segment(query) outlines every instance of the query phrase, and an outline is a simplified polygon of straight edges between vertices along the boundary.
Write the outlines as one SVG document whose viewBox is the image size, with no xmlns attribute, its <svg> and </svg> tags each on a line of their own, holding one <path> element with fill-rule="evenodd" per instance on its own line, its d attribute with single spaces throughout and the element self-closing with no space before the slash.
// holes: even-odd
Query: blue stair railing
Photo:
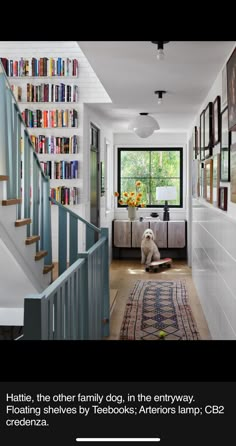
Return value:
<svg viewBox="0 0 236 446">
<path fill-rule="evenodd" d="M 8 178 L 7 183 L 6 201 L 13 200 L 17 206 L 16 219 L 31 219 L 31 223 L 27 225 L 27 236 L 39 235 L 40 239 L 37 243 L 36 250 L 48 251 L 44 261 L 46 265 L 52 265 L 51 203 L 58 207 L 58 269 L 59 277 L 45 289 L 42 293 L 25 297 L 24 302 L 24 334 L 20 339 L 56 340 L 79 339 L 101 339 L 109 334 L 109 271 L 108 228 L 99 229 L 55 200 L 50 197 L 50 180 L 44 174 L 27 129 L 0 60 L 0 174 Z M 85 252 L 79 252 L 78 243 L 81 231 L 78 225 L 82 223 L 85 229 Z M 67 238 L 69 242 L 67 247 Z"/>
<path fill-rule="evenodd" d="M 51 198 L 51 202 L 58 207 L 58 220 L 59 272 L 60 276 L 41 294 L 25 297 L 24 322 L 24 339 L 61 340 L 82 340 L 86 339 L 97 340 L 109 335 L 109 260 L 108 237 L 108 228 L 99 229 L 55 200 Z M 79 221 L 85 225 L 86 235 L 86 251 L 78 253 L 78 237 L 79 233 L 78 226 Z M 93 242 L 95 233 L 99 234 L 99 240 L 95 243 Z M 68 240 L 65 234 L 69 234 Z M 70 265 L 67 270 L 68 261 Z"/>
<path fill-rule="evenodd" d="M 51 223 L 51 215 L 49 198 L 50 194 L 50 182 L 48 177 L 44 173 L 42 169 L 20 110 L 16 101 L 3 67 L 0 60 L 0 175 L 4 175 L 8 177 L 7 184 L 6 200 L 16 200 L 17 210 L 16 219 L 31 219 L 31 223 L 27 225 L 27 236 L 39 235 L 40 239 L 36 244 L 36 251 L 46 251 L 47 255 L 44 258 L 44 265 L 52 265 Z"/>
</svg>

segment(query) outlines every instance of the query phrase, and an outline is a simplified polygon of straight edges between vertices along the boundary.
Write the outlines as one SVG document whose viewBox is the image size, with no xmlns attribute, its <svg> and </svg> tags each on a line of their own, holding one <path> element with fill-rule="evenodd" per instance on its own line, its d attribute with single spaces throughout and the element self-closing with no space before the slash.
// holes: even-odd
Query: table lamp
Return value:
<svg viewBox="0 0 236 446">
<path fill-rule="evenodd" d="M 169 221 L 169 215 L 168 200 L 176 200 L 177 195 L 176 192 L 176 187 L 172 186 L 166 186 L 162 187 L 157 187 L 156 190 L 156 197 L 157 201 L 165 201 L 164 211 L 163 216 L 163 220 L 165 221 Z"/>
</svg>

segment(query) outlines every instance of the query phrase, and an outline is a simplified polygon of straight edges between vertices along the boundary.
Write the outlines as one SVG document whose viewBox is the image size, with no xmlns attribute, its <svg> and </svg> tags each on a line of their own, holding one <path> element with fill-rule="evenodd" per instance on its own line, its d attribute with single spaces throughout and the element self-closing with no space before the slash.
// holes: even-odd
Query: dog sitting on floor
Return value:
<svg viewBox="0 0 236 446">
<path fill-rule="evenodd" d="M 152 230 L 150 229 L 146 229 L 143 234 L 142 238 L 141 247 L 141 264 L 149 265 L 152 261 L 155 261 L 160 260 L 160 253 L 156 244 L 154 240 L 154 234 Z"/>
</svg>

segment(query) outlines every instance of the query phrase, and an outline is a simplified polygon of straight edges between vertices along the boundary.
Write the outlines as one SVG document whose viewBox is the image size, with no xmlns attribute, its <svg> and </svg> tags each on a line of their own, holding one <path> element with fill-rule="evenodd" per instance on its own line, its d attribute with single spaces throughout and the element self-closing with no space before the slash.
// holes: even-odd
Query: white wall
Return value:
<svg viewBox="0 0 236 446">
<path fill-rule="evenodd" d="M 221 186 L 228 187 L 228 212 L 223 211 L 206 202 L 204 199 L 194 199 L 193 202 L 192 248 L 192 270 L 194 282 L 208 323 L 211 334 L 213 339 L 236 339 L 236 280 L 235 276 L 236 266 L 236 204 L 230 202 L 230 183 L 220 183 Z M 217 95 L 222 96 L 222 70 L 221 70 L 203 103 L 190 130 L 189 137 L 195 124 L 199 127 L 200 114 L 210 101 L 214 101 Z M 220 152 L 220 143 L 213 150 L 214 155 Z M 189 149 L 191 158 L 191 146 L 190 144 Z M 230 53 L 225 62 L 227 61 L 231 53 Z M 191 188 L 191 182 L 188 187 Z"/>
<path fill-rule="evenodd" d="M 157 132 L 147 138 L 143 139 L 132 133 L 115 133 L 114 136 L 115 156 L 114 165 L 114 191 L 117 191 L 117 151 L 118 147 L 135 147 L 139 148 L 144 147 L 144 148 L 157 147 L 163 148 L 174 147 L 183 147 L 183 208 L 170 209 L 170 216 L 171 220 L 182 220 L 187 218 L 186 208 L 187 164 L 187 149 L 186 151 L 187 143 L 187 133 L 165 133 Z M 117 200 L 114 200 L 115 206 L 115 219 L 127 219 L 127 210 L 118 208 L 117 205 Z M 138 210 L 138 216 L 149 216 L 153 209 L 147 208 L 147 209 L 143 208 Z M 163 212 L 162 208 L 157 209 L 161 219 Z"/>
</svg>

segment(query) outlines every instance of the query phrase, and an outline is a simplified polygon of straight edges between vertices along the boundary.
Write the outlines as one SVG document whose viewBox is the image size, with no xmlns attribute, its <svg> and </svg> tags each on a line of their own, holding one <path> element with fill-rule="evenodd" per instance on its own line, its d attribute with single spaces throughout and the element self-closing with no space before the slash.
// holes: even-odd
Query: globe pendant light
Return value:
<svg viewBox="0 0 236 446">
<path fill-rule="evenodd" d="M 153 134 L 154 131 L 160 129 L 160 127 L 157 121 L 152 117 L 147 114 L 149 113 L 140 113 L 137 117 L 130 122 L 128 128 L 136 133 L 139 137 L 144 138 L 145 138 Z"/>
</svg>

